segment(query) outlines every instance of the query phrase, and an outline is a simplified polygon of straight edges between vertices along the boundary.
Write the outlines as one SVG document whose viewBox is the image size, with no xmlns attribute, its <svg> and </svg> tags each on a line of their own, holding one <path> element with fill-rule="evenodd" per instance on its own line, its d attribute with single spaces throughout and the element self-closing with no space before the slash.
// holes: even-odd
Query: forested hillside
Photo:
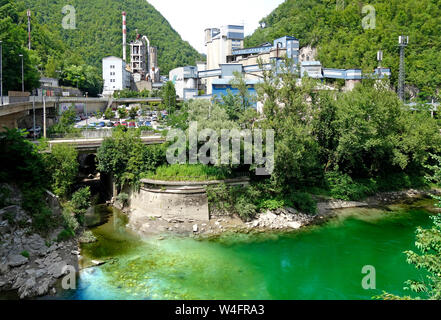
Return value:
<svg viewBox="0 0 441 320">
<path fill-rule="evenodd" d="M 18 0 L 31 8 L 38 22 L 48 26 L 52 30 L 58 32 L 66 43 L 69 49 L 84 57 L 86 63 L 97 67 L 101 67 L 101 59 L 106 56 L 111 55 L 122 57 L 122 21 L 121 14 L 123 10 L 127 12 L 128 43 L 135 38 L 137 28 L 140 34 L 147 35 L 151 42 L 151 46 L 158 46 L 158 61 L 162 74 L 167 74 L 170 69 L 180 66 L 195 63 L 200 57 L 197 51 L 187 42 L 182 40 L 179 34 L 173 29 L 169 23 L 154 7 L 144 0 L 126 0 L 122 1 L 116 0 L 71 0 L 67 1 L 53 0 Z M 67 5 L 74 6 L 76 13 L 76 30 L 62 28 L 63 17 L 62 8 Z"/>
<path fill-rule="evenodd" d="M 329 0 L 287 0 L 268 16 L 261 20 L 266 24 L 245 40 L 247 46 L 256 45 L 286 35 L 296 36 L 300 41 L 302 46 L 310 45 L 318 47 L 318 58 L 326 68 L 361 68 L 365 70 L 371 70 L 377 66 L 376 57 L 377 50 L 382 49 L 384 53 L 383 65 L 391 68 L 393 73 L 392 80 L 396 86 L 398 75 L 399 59 L 398 36 L 403 33 L 409 36 L 410 42 L 406 52 L 407 84 L 419 88 L 419 97 L 423 99 L 430 99 L 436 95 L 436 90 L 441 87 L 441 0 L 373 0 L 364 2 L 359 0 L 347 0 L 343 1 Z M 376 13 L 375 29 L 363 29 L 362 22 L 367 13 L 362 13 L 363 6 L 368 4 L 374 6 Z M 336 5 L 345 2 L 344 7 Z"/>
</svg>

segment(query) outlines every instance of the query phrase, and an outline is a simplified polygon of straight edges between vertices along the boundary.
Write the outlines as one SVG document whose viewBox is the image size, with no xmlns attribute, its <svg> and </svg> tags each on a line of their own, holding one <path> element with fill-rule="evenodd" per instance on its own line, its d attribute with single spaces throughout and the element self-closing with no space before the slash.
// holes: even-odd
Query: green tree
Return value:
<svg viewBox="0 0 441 320">
<path fill-rule="evenodd" d="M 63 197 L 67 197 L 69 194 L 73 185 L 77 179 L 79 167 L 78 160 L 78 152 L 74 147 L 66 144 L 58 144 L 53 146 L 51 152 L 47 157 L 47 167 L 52 179 L 52 189 L 56 195 Z"/>
<path fill-rule="evenodd" d="M 417 294 L 421 295 L 430 300 L 441 300 L 441 219 L 441 215 L 431 217 L 433 224 L 432 228 L 428 229 L 418 228 L 416 232 L 416 240 L 415 245 L 421 253 L 417 253 L 411 250 L 405 252 L 407 256 L 407 262 L 413 265 L 420 270 L 425 270 L 427 273 L 427 281 L 410 280 L 406 281 L 406 285 L 405 289 Z M 377 298 L 388 300 L 402 300 L 421 299 L 421 296 L 413 297 L 409 296 L 401 297 L 386 292 Z"/>
<path fill-rule="evenodd" d="M 109 120 L 114 118 L 115 116 L 115 114 L 111 108 L 108 108 L 106 109 L 104 114 L 105 118 Z"/>
<path fill-rule="evenodd" d="M 163 86 L 161 96 L 164 104 L 169 114 L 172 114 L 176 109 L 176 91 L 173 82 L 169 81 Z"/>
<path fill-rule="evenodd" d="M 126 118 L 128 115 L 128 113 L 126 109 L 122 107 L 118 108 L 118 110 L 119 118 L 122 119 Z"/>
<path fill-rule="evenodd" d="M 2 0 L 0 3 L 0 39 L 2 39 L 3 73 L 3 94 L 8 91 L 21 91 L 22 86 L 21 63 L 20 53 L 23 57 L 24 75 L 25 90 L 31 90 L 39 86 L 39 76 L 38 71 L 35 66 L 37 56 L 25 48 L 26 40 L 26 32 L 22 21 L 23 15 L 19 10 L 17 3 L 11 0 Z"/>
<path fill-rule="evenodd" d="M 82 188 L 75 192 L 72 196 L 71 204 L 72 204 L 74 211 L 77 215 L 84 215 L 89 207 L 91 206 L 91 196 L 90 187 L 86 187 Z"/>
</svg>

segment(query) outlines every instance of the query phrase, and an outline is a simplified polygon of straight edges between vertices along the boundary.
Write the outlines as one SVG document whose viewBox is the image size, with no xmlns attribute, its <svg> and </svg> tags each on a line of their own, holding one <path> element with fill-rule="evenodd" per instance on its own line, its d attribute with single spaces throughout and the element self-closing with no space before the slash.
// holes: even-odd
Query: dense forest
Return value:
<svg viewBox="0 0 441 320">
<path fill-rule="evenodd" d="M 323 66 L 330 68 L 361 68 L 365 70 L 371 70 L 377 66 L 376 55 L 377 50 L 383 50 L 384 54 L 383 65 L 392 69 L 392 77 L 393 85 L 397 84 L 399 61 L 398 35 L 404 34 L 409 36 L 409 45 L 406 50 L 407 76 L 406 81 L 409 89 L 416 91 L 419 98 L 429 100 L 436 95 L 438 89 L 441 85 L 441 57 L 439 53 L 441 49 L 441 0 L 376 0 L 365 2 L 358 0 L 337 1 L 333 0 L 287 0 L 269 15 L 261 20 L 262 27 L 246 39 L 246 46 L 258 45 L 285 35 L 292 35 L 299 39 L 301 47 L 310 45 L 318 48 L 318 55 L 317 59 L 321 61 Z M 368 16 L 369 11 L 362 12 L 365 5 L 372 5 L 375 9 L 375 29 L 364 29 L 362 25 L 363 19 Z"/>
<path fill-rule="evenodd" d="M 113 0 L 72 0 L 68 1 L 50 0 L 18 0 L 24 2 L 34 13 L 37 21 L 58 32 L 68 47 L 84 58 L 87 64 L 97 67 L 101 67 L 101 59 L 106 56 L 111 55 L 122 57 L 122 21 L 121 14 L 123 10 L 127 12 L 128 43 L 135 39 L 137 28 L 140 34 L 148 36 L 152 46 L 158 46 L 158 61 L 162 74 L 168 74 L 169 70 L 182 65 L 193 64 L 201 57 L 189 43 L 182 40 L 179 34 L 174 30 L 166 19 L 151 5 L 147 1 L 139 0 L 127 0 L 123 1 Z M 75 8 L 76 18 L 76 29 L 63 29 L 62 24 L 63 19 L 69 12 L 63 15 L 62 10 L 65 5 L 70 5 Z"/>
<path fill-rule="evenodd" d="M 162 74 L 168 74 L 170 69 L 184 65 L 192 64 L 203 57 L 187 42 L 183 41 L 179 35 L 158 11 L 146 1 L 136 0 L 119 1 L 115 0 L 98 0 L 94 1 L 74 0 L 68 2 L 53 0 L 0 0 L 0 38 L 3 42 L 4 91 L 21 89 L 20 54 L 24 54 L 25 84 L 26 91 L 38 86 L 38 80 L 41 75 L 60 78 L 61 84 L 78 87 L 93 96 L 100 93 L 102 84 L 101 73 L 101 61 L 103 57 L 113 55 L 122 57 L 122 21 L 121 14 L 123 10 L 127 12 L 128 20 L 128 44 L 135 38 L 137 28 L 140 34 L 148 35 L 152 46 L 158 46 L 158 62 Z M 32 50 L 27 50 L 27 19 L 26 12 L 29 7 L 32 12 Z M 66 19 L 72 11 L 62 11 L 66 5 L 71 5 L 75 10 L 75 29 L 63 28 L 63 20 L 68 24 L 73 21 Z"/>
</svg>

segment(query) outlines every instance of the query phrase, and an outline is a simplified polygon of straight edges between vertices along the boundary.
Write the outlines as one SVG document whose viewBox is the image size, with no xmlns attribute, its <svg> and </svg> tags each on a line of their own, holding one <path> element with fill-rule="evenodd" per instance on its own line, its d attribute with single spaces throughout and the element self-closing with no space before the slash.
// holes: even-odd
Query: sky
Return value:
<svg viewBox="0 0 441 320">
<path fill-rule="evenodd" d="M 285 0 L 148 0 L 169 22 L 176 31 L 197 50 L 202 53 L 206 53 L 204 42 L 204 30 L 207 28 L 218 27 L 229 24 L 243 24 L 245 27 L 245 35 L 251 34 L 259 25 L 259 21 L 270 13 Z"/>
</svg>

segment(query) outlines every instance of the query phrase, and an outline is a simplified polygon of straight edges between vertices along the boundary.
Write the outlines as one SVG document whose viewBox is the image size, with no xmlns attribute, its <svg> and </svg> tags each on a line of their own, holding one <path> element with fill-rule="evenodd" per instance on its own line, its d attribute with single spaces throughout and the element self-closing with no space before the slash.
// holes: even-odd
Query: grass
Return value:
<svg viewBox="0 0 441 320">
<path fill-rule="evenodd" d="M 140 177 L 154 180 L 171 181 L 203 181 L 222 180 L 227 179 L 232 177 L 231 171 L 225 168 L 221 168 L 199 164 L 192 165 L 188 164 L 181 165 L 179 164 L 172 165 L 167 165 L 161 166 L 157 168 L 156 172 L 152 173 L 144 173 Z"/>
</svg>

